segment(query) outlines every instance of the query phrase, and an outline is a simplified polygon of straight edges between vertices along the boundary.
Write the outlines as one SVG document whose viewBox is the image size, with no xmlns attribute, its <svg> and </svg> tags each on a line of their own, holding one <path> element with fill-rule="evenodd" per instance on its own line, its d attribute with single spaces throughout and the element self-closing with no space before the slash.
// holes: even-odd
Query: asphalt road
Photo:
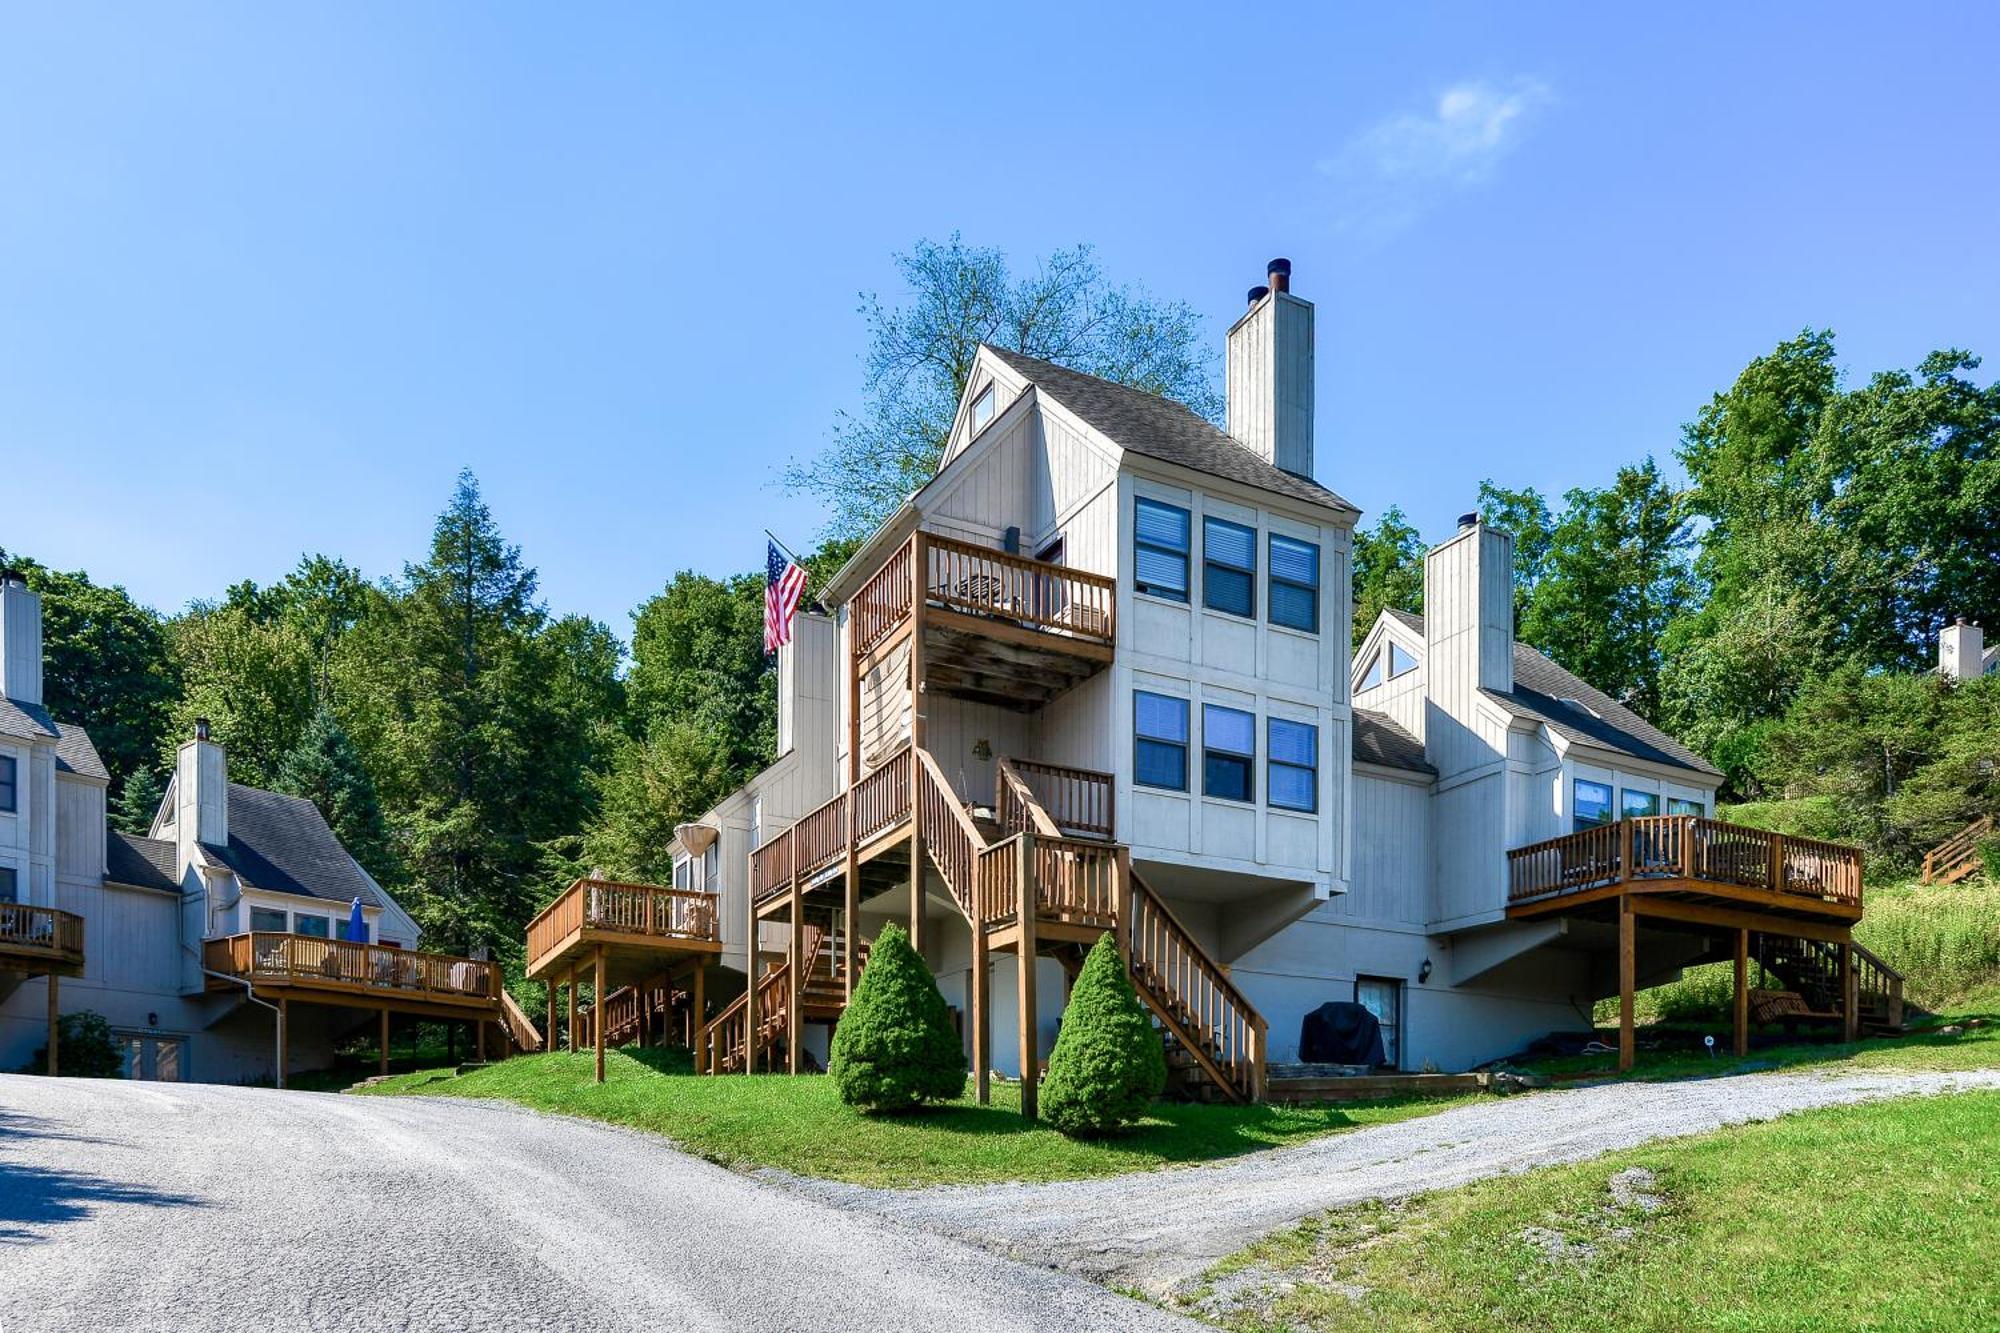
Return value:
<svg viewBox="0 0 2000 1333">
<path fill-rule="evenodd" d="M 1050 1269 L 1034 1267 L 864 1211 L 840 1209 L 696 1160 L 640 1134 L 496 1105 L 435 1099 L 376 1099 L 250 1089 L 0 1076 L 0 1333 L 141 1333 L 145 1330 L 649 1330 L 1061 1330 L 1192 1329 L 1200 1326 Z"/>
</svg>

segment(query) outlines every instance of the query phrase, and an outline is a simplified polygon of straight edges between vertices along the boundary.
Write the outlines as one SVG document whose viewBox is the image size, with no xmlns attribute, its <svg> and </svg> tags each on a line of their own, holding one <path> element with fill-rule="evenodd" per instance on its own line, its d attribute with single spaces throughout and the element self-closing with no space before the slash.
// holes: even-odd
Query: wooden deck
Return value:
<svg viewBox="0 0 2000 1333">
<path fill-rule="evenodd" d="M 614 987 L 633 984 L 655 975 L 674 958 L 717 955 L 721 952 L 716 895 L 694 890 L 584 878 L 575 881 L 527 925 L 526 977 L 530 980 L 555 981 L 602 958 L 607 982 Z"/>
<path fill-rule="evenodd" d="M 0 970 L 35 975 L 74 976 L 81 972 L 84 961 L 84 921 L 79 915 L 53 908 L 0 903 Z"/>
<path fill-rule="evenodd" d="M 1031 712 L 1103 668 L 1112 660 L 1115 641 L 1115 579 L 919 531 L 888 557 L 849 604 L 855 629 L 853 651 L 867 669 L 916 637 L 927 688 L 940 694 Z"/>
<path fill-rule="evenodd" d="M 344 1004 L 440 1017 L 498 1021 L 501 1015 L 502 973 L 497 963 L 456 956 L 279 932 L 253 932 L 206 940 L 203 964 L 209 971 L 251 982 L 260 995 L 327 1004 Z M 209 990 L 238 989 L 216 976 L 206 982 Z"/>
<path fill-rule="evenodd" d="M 1850 1041 L 1859 1035 L 1863 1014 L 1878 1004 L 1882 1013 L 1900 1022 L 1902 978 L 1852 942 L 1852 926 L 1862 918 L 1863 852 L 1851 846 L 1783 835 L 1697 816 L 1632 817 L 1510 851 L 1508 917 L 1518 920 L 1559 916 L 1616 922 L 1621 1070 L 1633 1067 L 1638 930 L 1643 920 L 1656 930 L 1704 936 L 1729 946 L 1734 959 L 1734 1047 L 1739 1056 L 1747 1050 L 1751 995 L 1747 978 L 1754 943 L 1768 970 L 1775 961 L 1818 991 L 1832 995 L 1833 1010 L 1809 1015 L 1837 1020 Z"/>
<path fill-rule="evenodd" d="M 1508 916 L 1518 918 L 1573 913 L 1629 895 L 1647 895 L 1657 915 L 1673 915 L 1672 902 L 1683 905 L 1682 919 L 1696 920 L 1701 911 L 1762 917 L 1761 928 L 1777 928 L 1771 917 L 1808 926 L 1846 927 L 1861 918 L 1863 853 L 1856 847 L 1778 834 L 1697 816 L 1655 816 L 1624 819 L 1510 851 Z M 1715 916 L 1718 926 L 1740 924 L 1727 916 Z"/>
</svg>

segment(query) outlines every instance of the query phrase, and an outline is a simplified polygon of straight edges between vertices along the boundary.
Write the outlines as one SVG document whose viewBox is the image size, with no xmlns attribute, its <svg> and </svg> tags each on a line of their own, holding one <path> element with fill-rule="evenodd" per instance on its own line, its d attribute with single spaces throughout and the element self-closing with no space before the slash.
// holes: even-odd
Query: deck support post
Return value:
<svg viewBox="0 0 2000 1333">
<path fill-rule="evenodd" d="M 557 983 L 553 975 L 549 975 L 545 986 L 546 1032 L 544 1051 L 552 1054 L 557 1048 Z"/>
<path fill-rule="evenodd" d="M 594 990 L 592 1014 L 592 1025 L 595 1054 L 594 1082 L 601 1084 L 605 1081 L 605 1027 L 603 1011 L 604 998 L 606 991 L 606 970 L 604 945 L 596 946 L 594 962 Z"/>
<path fill-rule="evenodd" d="M 706 1064 L 707 1048 L 707 1030 L 705 1000 L 705 982 L 706 960 L 697 956 L 693 978 L 691 994 L 693 1034 L 693 1045 L 697 1073 L 712 1073 Z"/>
<path fill-rule="evenodd" d="M 274 1081 L 277 1088 L 282 1089 L 286 1087 L 286 1075 L 289 1051 L 288 1040 L 288 1015 L 289 1001 L 281 996 L 277 1002 L 277 1062 Z"/>
<path fill-rule="evenodd" d="M 567 998 L 567 1039 L 569 1054 L 574 1055 L 577 1051 L 578 999 L 577 993 L 578 967 L 573 961 L 568 973 Z"/>
<path fill-rule="evenodd" d="M 1022 833 L 1016 871 L 1016 894 L 1019 973 L 1018 992 L 1021 1092 L 1021 1113 L 1032 1120 L 1038 1116 L 1039 1063 L 1036 988 L 1038 956 L 1036 938 L 1037 905 L 1032 870 L 1034 858 L 1035 835 L 1031 832 Z"/>
<path fill-rule="evenodd" d="M 1852 1043 L 1859 1039 L 1858 973 L 1855 967 L 1854 947 L 1851 941 L 1840 945 L 1840 958 L 1842 997 L 1843 1042 Z"/>
<path fill-rule="evenodd" d="M 59 976 L 51 971 L 46 978 L 47 1024 L 47 1072 L 50 1077 L 59 1076 L 59 1019 L 60 1013 Z"/>
<path fill-rule="evenodd" d="M 482 1019 L 473 1019 L 475 1058 L 478 1063 L 484 1064 L 487 1059 L 487 1023 Z"/>
<path fill-rule="evenodd" d="M 807 963 L 803 949 L 803 919 L 801 887 L 794 873 L 790 894 L 786 1028 L 787 1073 L 794 1075 L 800 1074 L 802 1048 L 802 1029 L 803 975 Z M 795 846 L 792 850 L 795 860 Z"/>
<path fill-rule="evenodd" d="M 990 1040 L 990 963 L 986 930 L 980 921 L 971 922 L 972 940 L 971 968 L 969 976 L 972 1061 L 975 1081 L 976 1102 L 980 1105 L 990 1104 L 991 1045 Z"/>
<path fill-rule="evenodd" d="M 1733 1051 L 1738 1058 L 1745 1057 L 1748 1047 L 1748 964 L 1749 932 L 1748 928 L 1739 928 L 1735 933 L 1733 1012 Z"/>
<path fill-rule="evenodd" d="M 1629 896 L 1621 896 L 1618 901 L 1618 950 L 1620 1017 L 1618 1069 L 1627 1073 L 1633 1068 L 1635 1056 L 1634 999 L 1636 964 L 1635 918 Z"/>
<path fill-rule="evenodd" d="M 920 530 L 912 534 L 910 546 L 911 573 L 910 688 L 911 793 L 910 798 L 911 825 L 910 844 L 911 908 L 910 934 L 912 946 L 921 956 L 927 951 L 925 908 L 921 795 L 922 787 L 922 753 L 927 741 L 925 628 L 928 594 L 928 535 Z"/>
<path fill-rule="evenodd" d="M 845 825 L 846 839 L 843 894 L 842 964 L 844 980 L 844 1000 L 851 1002 L 857 981 L 859 939 L 859 867 L 856 833 L 856 806 L 851 781 L 846 796 Z"/>
<path fill-rule="evenodd" d="M 390 1069 L 390 1011 L 385 1006 L 381 1011 L 379 1023 L 379 1046 L 380 1050 L 379 1067 L 380 1075 L 387 1076 Z"/>
</svg>

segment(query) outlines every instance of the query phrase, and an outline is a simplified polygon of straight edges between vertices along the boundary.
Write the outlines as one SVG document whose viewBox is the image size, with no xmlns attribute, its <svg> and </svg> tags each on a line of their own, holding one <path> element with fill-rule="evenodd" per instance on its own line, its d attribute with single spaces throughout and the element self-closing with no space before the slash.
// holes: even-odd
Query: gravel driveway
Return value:
<svg viewBox="0 0 2000 1333">
<path fill-rule="evenodd" d="M 188 1330 L 683 1330 L 1192 1329 L 1200 1326 L 1045 1268 L 1033 1268 L 862 1212 L 839 1210 L 683 1155 L 656 1138 L 504 1106 L 437 1099 L 390 1100 L 246 1089 L 0 1076 L 0 1328 L 6 1332 Z"/>
<path fill-rule="evenodd" d="M 1259 1237 L 1327 1209 L 1372 1199 L 1400 1197 L 1545 1165 L 1578 1161 L 1659 1138 L 1686 1135 L 1806 1109 L 1898 1096 L 2000 1088 L 2000 1069 L 1950 1074 L 1758 1074 L 1683 1083 L 1608 1085 L 1487 1100 L 1427 1117 L 1364 1129 L 1213 1165 L 1082 1182 L 892 1191 L 792 1180 L 792 1188 L 853 1210 L 976 1243 L 1030 1263 L 1056 1267 L 1109 1284 L 1161 1294 Z"/>
</svg>

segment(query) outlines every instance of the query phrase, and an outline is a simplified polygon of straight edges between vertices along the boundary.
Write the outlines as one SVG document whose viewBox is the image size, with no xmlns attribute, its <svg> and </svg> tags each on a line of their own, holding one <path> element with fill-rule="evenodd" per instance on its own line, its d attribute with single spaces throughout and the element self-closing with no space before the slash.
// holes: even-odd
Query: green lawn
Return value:
<svg viewBox="0 0 2000 1333">
<path fill-rule="evenodd" d="M 1902 1036 L 1866 1039 L 1856 1043 L 1801 1043 L 1754 1049 L 1740 1061 L 1729 1053 L 1730 1031 L 1710 1029 L 1719 1041 L 1714 1058 L 1699 1050 L 1637 1050 L 1631 1079 L 1660 1080 L 1764 1071 L 1783 1068 L 1838 1067 L 1844 1070 L 1960 1070 L 2000 1066 L 2000 1018 L 1984 1017 L 1984 1026 L 1967 1028 L 1954 1037 L 1940 1034 L 1945 1025 L 1962 1025 L 1970 1015 L 1958 1015 Z M 1599 1075 L 1616 1078 L 1616 1052 L 1512 1061 L 1506 1066 L 1518 1072 L 1548 1075 Z M 1649 1032 L 1642 1026 L 1637 1033 L 1642 1046 Z M 1615 1044 L 1615 1032 L 1606 1038 Z"/>
<path fill-rule="evenodd" d="M 1971 1093 L 1821 1111 L 1631 1150 L 1575 1166 L 1544 1169 L 1406 1201 L 1344 1209 L 1259 1243 L 1220 1265 L 1179 1304 L 1237 1330 L 1682 1329 L 1989 1329 L 2000 1325 L 2000 1163 L 2000 1093 Z M 1620 1176 L 1637 1167 L 1652 1177 Z"/>
<path fill-rule="evenodd" d="M 622 1050 L 607 1052 L 607 1083 L 593 1084 L 590 1054 L 521 1056 L 459 1077 L 445 1070 L 403 1075 L 362 1091 L 366 1095 L 429 1095 L 500 1098 L 545 1111 L 586 1117 L 660 1133 L 689 1151 L 733 1167 L 767 1166 L 823 1178 L 888 1187 L 1083 1178 L 1206 1161 L 1433 1112 L 1464 1100 L 1416 1099 L 1321 1107 L 1160 1104 L 1152 1117 L 1122 1138 L 1104 1142 L 1075 1142 L 1018 1115 L 1018 1085 L 996 1084 L 991 1107 L 978 1107 L 969 1098 L 928 1112 L 901 1116 L 864 1116 L 843 1105 L 825 1076 L 694 1076 L 661 1052 Z"/>
</svg>

